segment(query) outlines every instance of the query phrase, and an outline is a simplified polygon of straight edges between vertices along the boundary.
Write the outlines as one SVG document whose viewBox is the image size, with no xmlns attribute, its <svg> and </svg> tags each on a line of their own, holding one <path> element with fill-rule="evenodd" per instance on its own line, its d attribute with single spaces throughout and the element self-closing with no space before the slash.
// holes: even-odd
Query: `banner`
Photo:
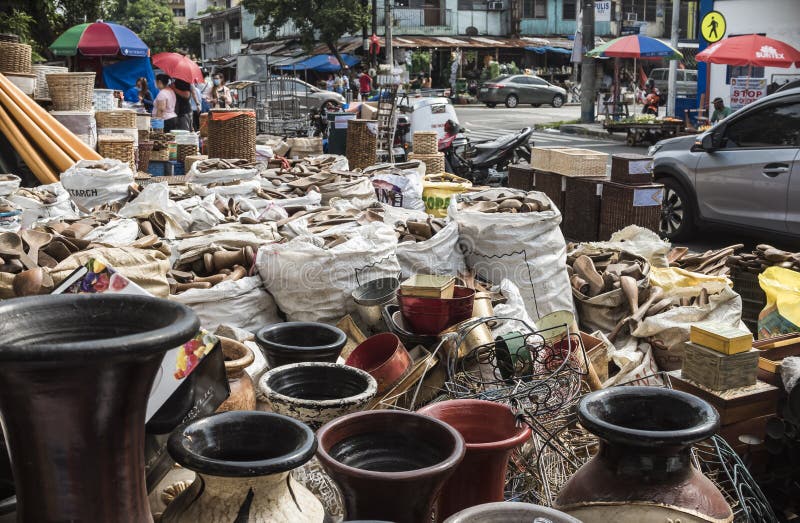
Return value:
<svg viewBox="0 0 800 523">
<path fill-rule="evenodd" d="M 767 83 L 765 78 L 734 77 L 730 81 L 730 108 L 735 111 L 765 96 L 767 89 Z"/>
<path fill-rule="evenodd" d="M 611 0 L 596 0 L 595 3 L 595 22 L 611 22 Z"/>
</svg>

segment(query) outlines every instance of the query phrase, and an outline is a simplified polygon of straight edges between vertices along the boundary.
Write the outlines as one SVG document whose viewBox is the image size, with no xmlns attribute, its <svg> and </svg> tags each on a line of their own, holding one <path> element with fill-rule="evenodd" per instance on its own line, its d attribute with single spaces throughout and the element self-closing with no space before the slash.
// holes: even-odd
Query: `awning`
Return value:
<svg viewBox="0 0 800 523">
<path fill-rule="evenodd" d="M 537 53 L 538 54 L 545 54 L 546 52 L 550 52 L 560 54 L 570 54 L 573 52 L 567 49 L 548 46 L 526 46 L 525 50 Z"/>
<path fill-rule="evenodd" d="M 290 65 L 289 64 L 278 68 L 282 70 L 312 70 L 318 72 L 334 72 L 338 71 L 342 68 L 334 55 L 317 55 L 308 58 L 300 62 Z M 342 60 L 346 66 L 351 67 L 360 62 L 360 58 L 346 54 L 341 55 Z"/>
</svg>

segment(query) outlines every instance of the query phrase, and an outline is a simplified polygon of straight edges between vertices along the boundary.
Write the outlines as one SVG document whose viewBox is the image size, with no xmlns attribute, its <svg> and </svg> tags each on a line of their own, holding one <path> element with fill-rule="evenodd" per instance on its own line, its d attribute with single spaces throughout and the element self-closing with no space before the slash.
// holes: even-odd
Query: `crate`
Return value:
<svg viewBox="0 0 800 523">
<path fill-rule="evenodd" d="M 652 183 L 652 165 L 653 161 L 651 157 L 637 154 L 613 154 L 611 158 L 611 181 L 618 183 L 633 185 L 648 184 Z"/>
<path fill-rule="evenodd" d="M 579 242 L 590 241 L 595 241 L 599 240 L 601 197 L 604 182 L 608 178 L 565 177 L 564 204 L 562 210 L 562 229 L 565 237 L 570 240 Z"/>
<path fill-rule="evenodd" d="M 170 160 L 169 164 L 172 164 L 172 176 L 185 176 L 185 165 L 183 161 Z"/>
<path fill-rule="evenodd" d="M 555 149 L 550 151 L 550 171 L 569 177 L 602 177 L 606 175 L 608 158 L 608 154 L 584 149 Z"/>
<path fill-rule="evenodd" d="M 164 176 L 174 176 L 173 171 L 174 163 L 169 161 L 155 160 L 151 159 L 149 163 L 147 172 L 151 175 L 157 177 Z"/>
<path fill-rule="evenodd" d="M 539 147 L 533 146 L 531 154 L 531 165 L 535 170 L 548 171 L 552 171 L 551 166 L 551 153 L 554 151 L 559 150 L 570 149 L 568 147 L 554 146 Z"/>
<path fill-rule="evenodd" d="M 534 174 L 536 185 L 536 190 L 545 194 L 561 212 L 564 207 L 565 184 L 566 180 L 562 175 L 552 172 L 535 170 Z"/>
<path fill-rule="evenodd" d="M 757 334 L 758 330 L 758 319 L 759 315 L 766 305 L 766 295 L 759 285 L 757 273 L 747 271 L 740 267 L 731 267 L 730 277 L 733 283 L 733 289 L 741 296 L 742 304 L 742 320 L 752 333 Z"/>
<path fill-rule="evenodd" d="M 663 197 L 663 185 L 659 184 L 639 185 L 625 185 L 608 181 L 603 183 L 601 202 L 599 240 L 604 241 L 610 239 L 611 234 L 629 225 L 637 225 L 651 230 L 658 233 L 661 213 L 661 205 Z"/>
<path fill-rule="evenodd" d="M 509 165 L 508 170 L 508 186 L 511 188 L 527 191 L 531 191 L 535 189 L 535 176 L 533 168 L 527 165 Z"/>
</svg>

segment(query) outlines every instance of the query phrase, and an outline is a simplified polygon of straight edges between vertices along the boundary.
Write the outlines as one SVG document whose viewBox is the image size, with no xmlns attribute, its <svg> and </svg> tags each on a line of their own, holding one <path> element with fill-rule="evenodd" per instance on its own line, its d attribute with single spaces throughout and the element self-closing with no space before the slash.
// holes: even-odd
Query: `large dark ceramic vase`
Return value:
<svg viewBox="0 0 800 523">
<path fill-rule="evenodd" d="M 165 352 L 190 340 L 199 330 L 199 320 L 189 308 L 175 302 L 142 296 L 107 294 L 99 295 L 50 295 L 0 301 L 0 411 L 15 478 L 18 521 L 42 523 L 71 521 L 100 522 L 152 522 L 145 485 L 144 440 L 146 407 L 151 386 Z"/>
<path fill-rule="evenodd" d="M 339 486 L 344 496 L 346 517 L 351 520 L 368 519 L 392 521 L 396 523 L 417 523 L 425 521 L 430 517 L 433 503 L 443 484 L 463 458 L 465 449 L 463 437 L 450 426 L 431 417 L 400 411 L 368 411 L 346 415 L 326 424 L 318 431 L 319 447 L 317 456 L 322 465 Z"/>
<path fill-rule="evenodd" d="M 457 430 L 464 438 L 466 446 L 465 458 L 445 484 L 436 504 L 436 520 L 441 521 L 460 510 L 479 504 L 503 501 L 507 466 L 511 452 L 530 438 L 532 430 L 526 425 L 520 424 L 508 406 L 488 401 L 466 399 L 437 402 L 422 408 L 417 412 L 443 421 Z"/>
<path fill-rule="evenodd" d="M 271 325 L 263 328 L 257 332 L 256 336 L 258 344 L 263 350 L 268 363 L 271 369 L 292 363 L 312 361 L 335 362 L 347 341 L 347 335 L 339 328 L 325 324 L 314 322 L 287 322 Z"/>
<path fill-rule="evenodd" d="M 583 398 L 578 407 L 578 415 L 581 425 L 599 438 L 599 450 L 596 456 L 577 471 L 558 494 L 555 507 L 587 523 L 613 522 L 628 523 L 647 521 L 728 522 L 734 518 L 730 507 L 714 484 L 691 464 L 690 445 L 712 436 L 719 427 L 719 414 L 706 402 L 690 394 L 662 388 L 625 386 L 596 391 Z"/>
<path fill-rule="evenodd" d="M 492 502 L 465 509 L 448 518 L 444 523 L 581 523 L 579 520 L 564 513 L 551 508 L 527 503 L 513 502 Z"/>
</svg>

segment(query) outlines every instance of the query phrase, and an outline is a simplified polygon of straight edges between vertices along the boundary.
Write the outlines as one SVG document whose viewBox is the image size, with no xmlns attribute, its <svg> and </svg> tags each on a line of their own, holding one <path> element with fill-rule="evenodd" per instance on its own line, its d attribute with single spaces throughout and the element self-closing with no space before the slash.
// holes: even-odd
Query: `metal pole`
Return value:
<svg viewBox="0 0 800 523">
<path fill-rule="evenodd" d="M 371 35 L 377 35 L 377 0 L 371 0 Z M 370 59 L 372 67 L 377 70 L 377 54 L 372 54 Z"/>
<path fill-rule="evenodd" d="M 677 68 L 677 60 L 670 60 L 669 65 L 668 88 L 667 111 L 667 116 L 677 116 L 675 113 L 676 86 Z M 671 32 L 670 43 L 673 48 L 677 48 L 679 36 L 680 0 L 672 0 L 672 9 Z"/>
<path fill-rule="evenodd" d="M 594 0 L 582 0 L 582 43 L 584 47 L 582 59 L 581 76 L 581 123 L 590 123 L 594 122 L 595 114 L 594 108 L 595 96 L 595 59 L 586 55 L 586 51 L 590 50 L 594 48 L 594 43 L 595 9 Z"/>
<path fill-rule="evenodd" d="M 369 53 L 369 44 L 368 37 L 369 39 L 368 30 L 368 26 L 366 21 L 362 27 L 362 46 L 365 53 Z M 361 5 L 364 10 L 369 9 L 369 0 L 361 0 Z"/>
<path fill-rule="evenodd" d="M 385 0 L 384 6 L 385 12 L 385 43 L 386 63 L 389 64 L 390 68 L 393 67 L 392 29 L 392 0 Z M 391 69 L 389 73 L 391 76 Z"/>
<path fill-rule="evenodd" d="M 618 57 L 614 57 L 614 70 L 613 111 L 616 116 L 620 111 L 619 104 L 620 106 L 620 63 L 621 59 Z M 615 37 L 618 38 L 621 36 L 622 12 L 622 4 L 621 0 L 616 0 L 614 3 L 614 16 L 616 23 Z"/>
</svg>

